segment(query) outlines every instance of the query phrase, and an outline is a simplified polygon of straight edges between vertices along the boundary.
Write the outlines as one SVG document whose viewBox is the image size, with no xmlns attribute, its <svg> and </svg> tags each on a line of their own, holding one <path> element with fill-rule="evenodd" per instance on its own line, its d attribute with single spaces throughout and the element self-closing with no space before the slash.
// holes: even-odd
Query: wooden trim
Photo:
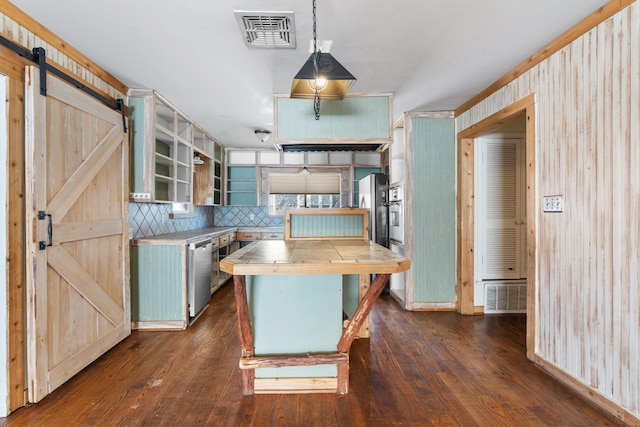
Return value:
<svg viewBox="0 0 640 427">
<path fill-rule="evenodd" d="M 255 378 L 255 382 L 254 386 L 255 394 L 288 394 L 311 393 L 328 393 L 337 392 L 337 377 L 327 377 L 325 378 Z M 243 371 L 243 373 L 248 372 L 254 371 Z"/>
<path fill-rule="evenodd" d="M 86 69 L 121 93 L 127 94 L 127 87 L 112 75 L 70 45 L 43 25 L 38 22 L 7 0 L 0 3 L 0 12 L 6 15 L 17 23 L 31 32 L 37 37 L 54 47 L 70 59 L 85 67 Z"/>
<path fill-rule="evenodd" d="M 441 303 L 435 302 L 414 302 L 407 305 L 406 309 L 412 311 L 457 311 L 457 302 L 445 302 Z"/>
<path fill-rule="evenodd" d="M 475 155 L 474 148 L 474 138 L 463 138 L 459 136 L 458 149 L 458 188 L 457 209 L 458 213 L 457 238 L 457 282 L 456 289 L 458 304 L 458 309 L 461 314 L 472 315 L 474 311 L 473 301 L 474 297 L 474 248 L 475 244 L 474 233 L 475 222 L 474 217 L 474 200 L 475 174 L 474 161 Z"/>
<path fill-rule="evenodd" d="M 341 362 L 348 361 L 349 357 L 347 353 L 334 353 L 332 354 L 316 354 L 294 355 L 268 356 L 254 356 L 241 358 L 239 364 L 239 368 L 243 370 L 250 369 L 275 368 L 295 366 L 310 366 L 330 364 L 335 364 Z"/>
<path fill-rule="evenodd" d="M 527 357 L 533 361 L 535 357 L 535 339 L 537 328 L 538 284 L 537 253 L 537 224 L 539 220 L 536 215 L 538 203 L 536 173 L 536 152 L 535 95 L 531 94 L 459 133 L 458 138 L 458 184 L 457 255 L 458 259 L 456 292 L 458 301 L 459 313 L 468 315 L 479 314 L 474 304 L 474 290 L 475 276 L 474 259 L 475 255 L 474 240 L 475 228 L 474 199 L 475 155 L 474 149 L 475 139 L 500 127 L 511 118 L 523 111 L 526 115 L 526 142 L 527 222 L 528 244 L 527 305 L 527 335 L 526 339 Z"/>
<path fill-rule="evenodd" d="M 477 123 L 459 132 L 458 137 L 459 139 L 470 138 L 474 138 L 484 134 L 490 133 L 501 127 L 509 120 L 518 113 L 526 109 L 526 107 L 535 103 L 535 94 L 529 94 L 529 95 L 519 100 Z"/>
<path fill-rule="evenodd" d="M 178 330 L 184 330 L 187 326 L 187 322 L 182 320 L 178 320 L 174 321 L 142 321 L 132 322 L 131 329 L 138 330 L 153 330 L 157 331 Z"/>
<path fill-rule="evenodd" d="M 457 117 L 464 113 L 503 87 L 512 82 L 522 75 L 583 35 L 604 21 L 627 7 L 637 0 L 610 0 L 610 1 L 572 27 L 560 36 L 521 63 L 478 94 L 467 101 L 455 110 L 455 116 Z"/>
<path fill-rule="evenodd" d="M 7 332 L 8 336 L 7 349 L 8 376 L 7 381 L 8 393 L 7 408 L 9 412 L 24 406 L 27 401 L 25 390 L 27 386 L 24 380 L 25 374 L 25 350 L 24 343 L 26 326 L 24 309 L 25 293 L 25 249 L 26 245 L 25 234 L 25 163 L 24 84 L 24 68 L 27 62 L 2 46 L 0 52 L 0 72 L 8 77 L 7 100 L 7 125 L 8 129 L 7 166 L 7 219 L 7 290 L 8 306 L 7 321 L 10 326 Z"/>
<path fill-rule="evenodd" d="M 640 419 L 630 412 L 626 410 L 617 403 L 605 398 L 602 394 L 596 392 L 587 385 L 568 374 L 561 369 L 539 357 L 534 357 L 533 361 L 539 368 L 543 370 L 556 380 L 565 385 L 574 391 L 584 399 L 592 403 L 606 412 L 617 418 L 629 426 L 636 426 L 640 425 Z"/>
</svg>

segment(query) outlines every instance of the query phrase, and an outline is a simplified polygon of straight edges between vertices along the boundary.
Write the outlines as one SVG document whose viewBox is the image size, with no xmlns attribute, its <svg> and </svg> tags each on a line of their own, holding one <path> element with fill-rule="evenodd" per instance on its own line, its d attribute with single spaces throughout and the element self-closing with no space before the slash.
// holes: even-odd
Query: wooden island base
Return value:
<svg viewBox="0 0 640 427">
<path fill-rule="evenodd" d="M 335 392 L 339 394 L 347 394 L 349 389 L 349 349 L 362 325 L 389 278 L 391 274 L 378 274 L 360 302 L 351 320 L 346 327 L 338 344 L 336 353 L 324 354 L 263 356 L 254 356 L 254 347 L 247 299 L 246 280 L 244 275 L 234 275 L 234 289 L 237 308 L 239 332 L 242 350 L 242 357 L 238 365 L 242 371 L 243 395 L 282 393 L 302 393 Z M 311 366 L 324 364 L 337 364 L 338 371 L 337 378 L 291 378 L 265 379 L 255 378 L 255 369 L 262 368 L 275 368 L 289 366 Z"/>
</svg>

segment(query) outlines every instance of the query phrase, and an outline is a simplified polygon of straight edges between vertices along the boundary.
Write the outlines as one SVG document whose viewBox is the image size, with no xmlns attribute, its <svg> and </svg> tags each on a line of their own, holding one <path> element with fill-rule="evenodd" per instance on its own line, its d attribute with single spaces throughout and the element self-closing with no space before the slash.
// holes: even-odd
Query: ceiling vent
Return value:
<svg viewBox="0 0 640 427">
<path fill-rule="evenodd" d="M 244 40 L 248 47 L 255 48 L 296 48 L 294 21 L 293 12 L 270 12 L 244 11 L 236 10 L 234 12 Z"/>
</svg>

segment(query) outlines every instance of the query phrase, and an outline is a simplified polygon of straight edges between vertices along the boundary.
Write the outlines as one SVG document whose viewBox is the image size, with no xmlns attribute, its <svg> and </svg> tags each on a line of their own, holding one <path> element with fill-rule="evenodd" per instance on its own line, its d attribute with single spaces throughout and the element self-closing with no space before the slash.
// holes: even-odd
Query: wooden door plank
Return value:
<svg viewBox="0 0 640 427">
<path fill-rule="evenodd" d="M 64 249 L 58 246 L 53 246 L 48 249 L 48 262 L 70 285 L 80 293 L 100 312 L 115 326 L 122 325 L 123 309 L 117 305 L 92 277 L 88 275 L 75 259 L 68 254 Z"/>
<path fill-rule="evenodd" d="M 120 113 L 116 111 L 106 107 L 94 98 L 59 79 L 53 78 L 47 78 L 47 96 L 51 96 L 59 100 L 65 104 L 92 115 L 114 125 L 122 126 L 122 118 Z"/>
<path fill-rule="evenodd" d="M 46 137 L 46 104 L 39 92 L 40 87 L 38 69 L 30 66 L 25 68 L 25 189 L 26 211 L 26 269 L 27 311 L 26 315 L 28 400 L 35 403 L 47 394 L 47 344 L 42 336 L 47 330 L 47 279 L 46 252 L 38 250 L 38 242 L 46 238 L 37 215 L 38 209 L 46 203 L 46 193 L 47 185 L 37 185 L 36 171 L 46 171 L 46 147 L 43 141 Z M 45 288 L 41 289 L 44 283 Z"/>
<path fill-rule="evenodd" d="M 52 368 L 49 373 L 49 379 L 50 389 L 54 390 L 68 380 L 70 376 L 79 371 L 88 365 L 87 360 L 94 360 L 111 348 L 128 335 L 122 328 L 115 328 L 99 340 L 94 342 L 79 352 L 68 358 L 58 365 Z"/>
<path fill-rule="evenodd" d="M 103 237 L 121 234 L 124 232 L 124 221 L 120 218 L 112 218 L 114 219 L 97 220 L 78 222 L 66 222 L 53 224 L 53 233 L 56 243 L 60 244 L 73 241 L 80 240 L 96 239 Z"/>
<path fill-rule="evenodd" d="M 123 141 L 122 131 L 117 127 L 113 127 L 107 136 L 87 158 L 84 162 L 74 173 L 48 204 L 48 211 L 53 217 L 56 222 L 66 214 L 85 189 L 96 174 L 105 164 L 111 155 L 119 146 Z"/>
</svg>

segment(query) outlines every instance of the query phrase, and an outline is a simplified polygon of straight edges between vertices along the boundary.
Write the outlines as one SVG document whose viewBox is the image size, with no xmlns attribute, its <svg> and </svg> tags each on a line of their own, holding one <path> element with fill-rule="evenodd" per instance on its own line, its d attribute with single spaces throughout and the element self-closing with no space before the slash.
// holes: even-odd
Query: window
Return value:
<svg viewBox="0 0 640 427">
<path fill-rule="evenodd" d="M 308 175 L 304 175 L 287 173 L 271 173 L 269 176 L 269 211 L 270 215 L 283 215 L 287 209 L 308 207 L 306 208 L 325 208 L 340 207 L 341 196 L 340 191 L 341 175 L 338 173 L 316 173 Z"/>
<path fill-rule="evenodd" d="M 287 209 L 302 208 L 340 208 L 340 194 L 270 194 L 269 199 L 269 215 L 284 215 Z"/>
<path fill-rule="evenodd" d="M 197 214 L 194 210 L 193 204 L 188 203 L 172 203 L 171 205 L 172 207 L 170 215 L 170 218 L 174 219 L 181 218 L 187 218 L 197 216 Z"/>
</svg>

